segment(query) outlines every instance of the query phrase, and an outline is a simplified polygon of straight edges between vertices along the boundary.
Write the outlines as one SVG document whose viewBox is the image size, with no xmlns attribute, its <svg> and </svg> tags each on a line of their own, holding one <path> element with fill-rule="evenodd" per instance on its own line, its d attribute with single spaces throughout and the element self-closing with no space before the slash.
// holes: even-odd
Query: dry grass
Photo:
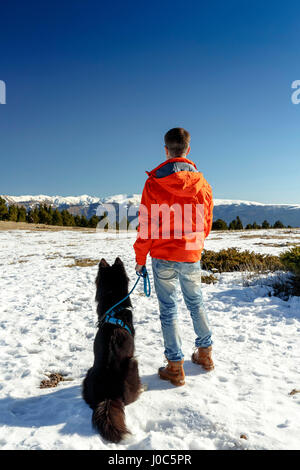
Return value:
<svg viewBox="0 0 300 470">
<path fill-rule="evenodd" d="M 57 226 L 42 224 L 32 224 L 24 222 L 0 221 L 0 231 L 16 230 L 39 231 L 51 231 L 55 232 L 64 230 L 65 231 L 77 231 L 90 233 L 94 233 L 96 229 L 81 227 Z"/>
<path fill-rule="evenodd" d="M 80 259 L 74 259 L 74 264 L 66 265 L 64 266 L 67 267 L 88 267 L 93 266 L 98 264 L 100 260 L 98 260 L 87 258 L 84 258 Z M 72 258 L 71 256 L 70 258 Z"/>
<path fill-rule="evenodd" d="M 300 390 L 298 389 L 294 389 L 288 394 L 292 396 L 298 393 L 300 393 Z"/>
<path fill-rule="evenodd" d="M 42 380 L 40 383 L 40 387 L 38 388 L 53 388 L 57 386 L 59 382 L 64 381 L 71 381 L 74 379 L 70 378 L 65 378 L 65 376 L 61 374 L 57 373 L 52 373 L 50 374 L 44 374 L 50 379 L 46 380 Z"/>
<path fill-rule="evenodd" d="M 202 275 L 201 278 L 201 282 L 207 284 L 214 284 L 218 282 L 217 276 L 216 278 L 213 274 L 209 274 L 211 275 Z"/>
<path fill-rule="evenodd" d="M 24 263 L 28 262 L 30 260 L 20 259 L 19 260 L 11 262 L 10 264 L 9 262 L 10 265 Z"/>
<path fill-rule="evenodd" d="M 281 247 L 296 246 L 300 246 L 300 242 L 294 242 L 276 243 L 270 243 L 256 242 L 258 243 L 253 243 L 253 245 L 260 246 L 276 247 L 283 248 Z"/>
<path fill-rule="evenodd" d="M 289 237 L 281 235 L 276 235 L 276 233 L 271 235 L 261 235 L 258 233 L 256 234 L 248 235 L 246 234 L 239 237 L 241 239 L 254 239 L 256 238 L 269 240 L 278 239 L 283 239 L 285 240 Z M 293 237 L 293 239 L 300 239 L 300 234 L 299 236 Z M 295 233 L 291 231 L 289 232 L 283 232 L 287 234 Z M 278 230 L 277 228 L 276 230 Z M 297 231 L 296 233 L 298 233 Z"/>
<path fill-rule="evenodd" d="M 55 259 L 61 257 L 59 258 L 70 259 L 75 259 L 74 256 L 75 255 L 62 255 L 62 254 L 58 252 L 54 252 L 52 253 L 48 253 L 50 254 L 46 256 L 46 259 Z"/>
<path fill-rule="evenodd" d="M 35 224 L 23 222 L 0 221 L 0 231 L 18 230 L 35 231 L 50 231 L 54 232 L 61 231 L 74 231 L 78 232 L 95 233 L 97 228 L 86 227 L 68 226 L 58 226 L 42 224 Z M 112 229 L 97 229 L 97 232 L 101 232 L 106 234 L 109 233 L 115 234 L 117 232 Z M 117 233 L 121 234 L 122 233 L 136 233 L 136 230 L 119 230 Z M 111 240 L 115 240 L 112 237 Z"/>
<path fill-rule="evenodd" d="M 46 256 L 46 259 L 55 259 L 62 256 L 61 254 L 57 252 L 53 252 Z"/>
</svg>

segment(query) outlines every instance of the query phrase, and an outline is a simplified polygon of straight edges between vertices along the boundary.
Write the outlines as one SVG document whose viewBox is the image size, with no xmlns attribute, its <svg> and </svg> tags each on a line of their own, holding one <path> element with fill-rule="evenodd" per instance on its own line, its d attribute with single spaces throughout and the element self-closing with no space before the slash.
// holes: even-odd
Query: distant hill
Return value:
<svg viewBox="0 0 300 470">
<path fill-rule="evenodd" d="M 272 224 L 279 219 L 285 225 L 290 225 L 293 227 L 300 227 L 300 204 L 267 204 L 256 202 L 236 200 L 214 199 L 214 220 L 221 218 L 228 223 L 239 216 L 244 225 L 256 221 L 259 225 L 265 220 Z M 126 194 L 120 194 L 102 198 L 85 195 L 68 197 L 40 195 L 32 196 L 33 195 L 16 196 L 2 195 L 8 204 L 15 204 L 24 206 L 28 209 L 40 204 L 44 203 L 60 210 L 64 209 L 68 209 L 73 215 L 82 214 L 89 218 L 96 213 L 98 206 L 104 203 L 110 203 L 125 208 L 132 205 L 137 211 L 140 203 L 141 195 L 137 194 L 128 195 Z"/>
</svg>

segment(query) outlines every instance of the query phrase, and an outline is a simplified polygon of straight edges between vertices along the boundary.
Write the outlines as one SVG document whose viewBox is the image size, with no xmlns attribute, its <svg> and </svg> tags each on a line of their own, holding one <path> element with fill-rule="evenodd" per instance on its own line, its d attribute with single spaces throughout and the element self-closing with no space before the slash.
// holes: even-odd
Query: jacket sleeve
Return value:
<svg viewBox="0 0 300 470">
<path fill-rule="evenodd" d="M 214 208 L 212 190 L 210 184 L 207 185 L 207 190 L 205 198 L 205 215 L 204 232 L 205 238 L 208 236 L 211 230 L 213 221 L 213 206 Z"/>
<path fill-rule="evenodd" d="M 135 251 L 136 258 L 136 262 L 140 265 L 145 265 L 147 256 L 150 250 L 152 242 L 151 237 L 151 204 L 155 204 L 155 201 L 151 194 L 150 187 L 149 178 L 145 184 L 144 189 L 142 195 L 141 202 L 139 210 L 139 218 L 138 233 L 136 241 L 133 246 Z"/>
</svg>

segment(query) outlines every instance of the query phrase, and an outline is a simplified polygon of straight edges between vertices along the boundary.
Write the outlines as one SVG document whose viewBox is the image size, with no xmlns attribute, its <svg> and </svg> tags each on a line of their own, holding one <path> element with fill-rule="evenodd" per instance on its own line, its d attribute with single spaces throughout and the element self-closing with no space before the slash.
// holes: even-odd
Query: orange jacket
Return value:
<svg viewBox="0 0 300 470">
<path fill-rule="evenodd" d="M 141 204 L 146 210 L 142 210 L 140 205 L 138 235 L 134 246 L 136 257 L 136 262 L 141 265 L 145 265 L 148 252 L 153 258 L 183 262 L 196 262 L 201 258 L 204 242 L 211 230 L 213 215 L 213 203 L 211 187 L 191 160 L 181 157 L 176 157 L 167 160 L 150 172 L 146 172 L 149 176 L 146 181 L 142 195 Z M 201 235 L 196 244 L 189 244 L 189 239 L 182 228 L 180 238 L 176 233 L 179 218 L 174 225 L 174 211 L 169 214 L 170 221 L 169 232 L 170 236 L 166 238 L 162 235 L 162 213 L 157 219 L 157 230 L 154 226 L 154 219 L 150 217 L 154 207 L 163 204 L 169 207 L 178 205 L 183 212 L 188 204 L 192 212 L 185 213 L 192 228 L 190 233 L 195 233 L 196 221 L 196 206 L 200 207 L 203 215 Z M 184 224 L 184 214 L 181 220 Z"/>
</svg>

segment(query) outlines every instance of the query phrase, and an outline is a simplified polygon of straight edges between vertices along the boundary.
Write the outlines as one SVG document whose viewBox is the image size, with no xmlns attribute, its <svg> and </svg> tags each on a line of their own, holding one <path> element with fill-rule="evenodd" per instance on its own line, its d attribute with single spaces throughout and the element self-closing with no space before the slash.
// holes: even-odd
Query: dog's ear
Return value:
<svg viewBox="0 0 300 470">
<path fill-rule="evenodd" d="M 105 270 L 105 275 L 103 269 L 103 268 L 105 269 L 111 267 L 103 257 L 99 263 L 98 270 L 97 278 L 96 276 L 95 282 L 97 286 L 98 286 L 102 277 L 106 277 L 106 272 L 109 272 Z"/>
<path fill-rule="evenodd" d="M 124 265 L 122 261 L 118 256 L 115 260 L 114 265 L 119 265 L 123 267 L 124 267 Z"/>
<path fill-rule="evenodd" d="M 110 267 L 110 266 L 106 261 L 104 258 L 102 258 L 99 264 L 99 267 L 104 268 Z"/>
</svg>

